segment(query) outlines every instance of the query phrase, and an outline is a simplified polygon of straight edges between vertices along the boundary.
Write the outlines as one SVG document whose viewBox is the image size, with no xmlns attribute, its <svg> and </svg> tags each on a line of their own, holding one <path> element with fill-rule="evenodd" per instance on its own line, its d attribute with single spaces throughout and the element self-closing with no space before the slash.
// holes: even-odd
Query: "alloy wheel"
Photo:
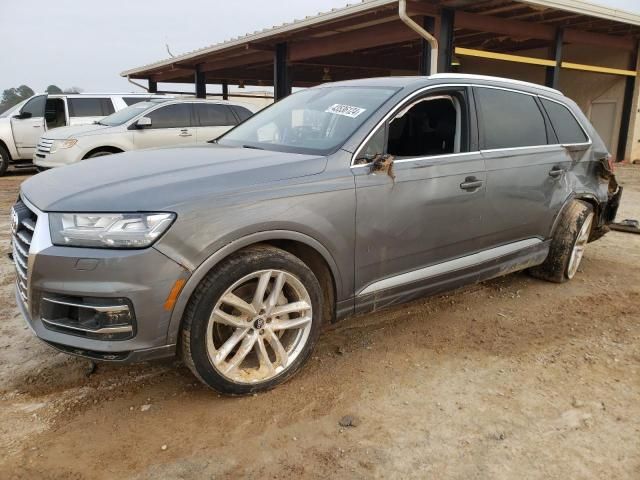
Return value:
<svg viewBox="0 0 640 480">
<path fill-rule="evenodd" d="M 208 359 L 217 372 L 232 382 L 248 384 L 268 381 L 277 376 L 293 364 L 302 351 L 309 337 L 313 316 L 310 295 L 300 280 L 289 272 L 278 270 L 260 270 L 245 276 L 230 286 L 217 301 L 209 318 L 206 334 Z"/>
</svg>

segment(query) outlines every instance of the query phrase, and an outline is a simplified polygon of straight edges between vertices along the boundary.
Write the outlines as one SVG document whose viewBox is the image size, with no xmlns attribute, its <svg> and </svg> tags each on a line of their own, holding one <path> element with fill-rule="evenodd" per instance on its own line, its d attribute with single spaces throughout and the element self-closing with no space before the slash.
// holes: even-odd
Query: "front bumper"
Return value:
<svg viewBox="0 0 640 480">
<path fill-rule="evenodd" d="M 77 145 L 67 149 L 60 149 L 50 153 L 51 144 L 44 144 L 47 140 L 42 138 L 33 156 L 33 164 L 42 168 L 55 168 L 79 162 L 83 154 Z"/>
<path fill-rule="evenodd" d="M 47 214 L 39 211 L 23 199 L 30 209 L 36 210 L 37 220 L 29 248 L 26 290 L 16 287 L 16 301 L 29 327 L 42 340 L 64 352 L 100 360 L 130 362 L 175 355 L 175 346 L 166 341 L 172 311 L 165 308 L 165 303 L 176 281 L 188 278 L 189 272 L 178 264 L 153 248 L 137 250 L 112 250 L 53 246 L 50 238 Z M 118 340 L 90 338 L 73 330 L 56 328 L 44 315 L 46 298 L 91 298 L 101 300 L 106 304 L 120 303 L 123 298 L 133 307 L 135 325 L 134 334 L 129 338 Z"/>
</svg>

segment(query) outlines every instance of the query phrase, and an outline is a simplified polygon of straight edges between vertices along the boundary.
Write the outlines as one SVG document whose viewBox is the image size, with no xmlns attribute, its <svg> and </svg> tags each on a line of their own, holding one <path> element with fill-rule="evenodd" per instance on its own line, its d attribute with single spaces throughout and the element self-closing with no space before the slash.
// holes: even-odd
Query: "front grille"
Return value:
<svg viewBox="0 0 640 480">
<path fill-rule="evenodd" d="M 22 201 L 18 201 L 13 207 L 11 214 L 12 244 L 12 251 L 17 277 L 16 275 L 17 290 L 24 303 L 28 306 L 28 260 L 31 243 L 37 220 L 37 215 L 28 208 Z"/>
<path fill-rule="evenodd" d="M 54 140 L 50 140 L 45 138 L 41 138 L 37 146 L 36 152 L 40 154 L 46 154 L 50 153 Z"/>
</svg>

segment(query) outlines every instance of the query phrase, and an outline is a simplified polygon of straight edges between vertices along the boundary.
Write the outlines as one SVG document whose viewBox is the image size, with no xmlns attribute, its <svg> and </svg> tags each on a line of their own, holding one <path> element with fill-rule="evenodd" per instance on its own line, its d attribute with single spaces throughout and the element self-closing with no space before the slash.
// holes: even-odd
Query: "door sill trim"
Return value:
<svg viewBox="0 0 640 480">
<path fill-rule="evenodd" d="M 472 267 L 497 258 L 517 252 L 526 248 L 532 247 L 543 242 L 538 238 L 527 239 L 503 245 L 476 253 L 440 263 L 383 279 L 370 284 L 358 293 L 358 296 L 362 296 L 380 291 L 389 289 L 434 277 L 454 271 Z"/>
</svg>

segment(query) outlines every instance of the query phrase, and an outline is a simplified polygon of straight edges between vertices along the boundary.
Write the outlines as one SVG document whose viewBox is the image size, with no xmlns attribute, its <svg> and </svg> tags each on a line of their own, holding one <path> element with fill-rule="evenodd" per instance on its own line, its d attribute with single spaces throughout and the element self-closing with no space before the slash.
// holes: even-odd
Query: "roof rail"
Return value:
<svg viewBox="0 0 640 480">
<path fill-rule="evenodd" d="M 430 76 L 430 78 L 442 78 L 478 80 L 493 81 L 514 84 L 548 91 L 560 95 L 565 96 L 561 91 L 542 85 L 524 81 L 501 77 L 481 75 L 469 74 L 447 73 L 439 73 Z"/>
</svg>

